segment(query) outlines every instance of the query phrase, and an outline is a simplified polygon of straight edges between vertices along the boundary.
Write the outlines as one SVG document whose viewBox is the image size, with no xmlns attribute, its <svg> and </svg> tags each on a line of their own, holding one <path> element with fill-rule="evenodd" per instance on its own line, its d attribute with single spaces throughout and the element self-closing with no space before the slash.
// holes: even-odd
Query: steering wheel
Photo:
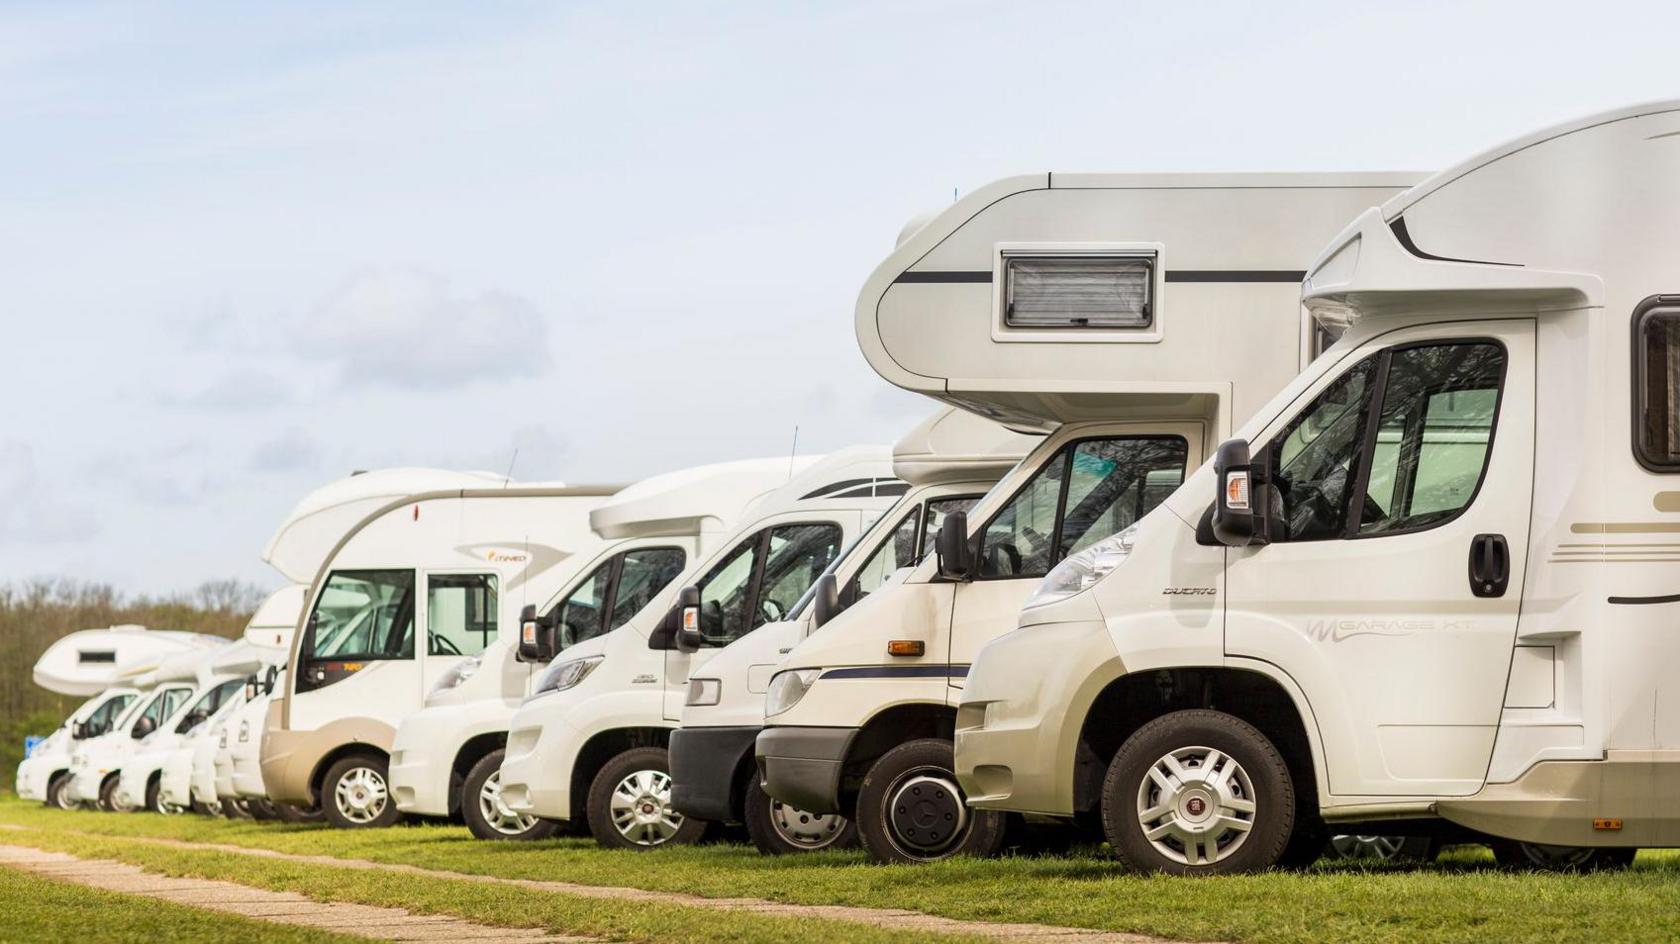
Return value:
<svg viewBox="0 0 1680 944">
<path fill-rule="evenodd" d="M 446 637 L 435 633 L 428 633 L 428 639 L 431 649 L 431 655 L 464 655 L 457 646 Z"/>
<path fill-rule="evenodd" d="M 780 622 L 786 613 L 777 601 L 766 597 L 760 604 L 761 613 L 765 618 L 767 622 Z"/>
<path fill-rule="evenodd" d="M 987 551 L 985 564 L 989 573 L 995 575 L 1012 575 L 1020 573 L 1022 558 L 1020 553 L 1014 544 L 1000 543 L 990 547 Z"/>
</svg>

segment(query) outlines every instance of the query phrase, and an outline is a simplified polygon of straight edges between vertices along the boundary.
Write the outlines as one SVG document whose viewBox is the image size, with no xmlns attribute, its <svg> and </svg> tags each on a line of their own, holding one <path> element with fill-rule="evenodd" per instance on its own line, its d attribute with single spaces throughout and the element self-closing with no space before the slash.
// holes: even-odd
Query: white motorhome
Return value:
<svg viewBox="0 0 1680 944">
<path fill-rule="evenodd" d="M 1013 628 L 1021 604 L 1046 574 L 1144 517 L 1240 422 L 1297 373 L 1318 344 L 1300 306 L 1297 287 L 1306 261 L 1357 211 L 1418 180 L 1412 175 L 1056 175 L 1011 178 L 982 188 L 907 235 L 864 285 L 855 314 L 859 344 L 872 367 L 891 383 L 976 411 L 1015 429 L 1046 433 L 1042 442 L 968 513 L 948 516 L 935 543 L 938 554 L 920 563 L 896 586 L 857 603 L 795 647 L 770 683 L 756 754 L 768 795 L 807 812 L 851 814 L 865 848 L 876 860 L 908 862 L 995 851 L 1004 840 L 1004 816 L 967 808 L 953 770 L 951 739 L 969 665 L 983 644 Z"/>
<path fill-rule="evenodd" d="M 58 694 L 89 696 L 55 732 L 39 742 L 18 767 L 15 786 L 19 797 L 66 809 L 77 805 L 68 792 L 72 754 L 78 742 L 109 733 L 140 692 L 131 686 L 119 685 L 120 666 L 155 659 L 167 653 L 210 644 L 220 644 L 223 640 L 191 633 L 152 631 L 136 624 L 73 632 L 52 643 L 34 665 L 32 676 L 36 684 Z"/>
<path fill-rule="evenodd" d="M 158 678 L 185 677 L 193 680 L 193 694 L 176 713 L 166 717 L 158 729 L 141 738 L 133 751 L 121 759 L 113 805 L 120 809 L 145 809 L 165 815 L 175 815 L 188 811 L 188 804 L 171 802 L 163 794 L 162 779 L 164 767 L 186 741 L 227 708 L 243 689 L 244 679 L 240 670 L 251 658 L 248 644 L 241 641 L 227 644 L 191 661 L 179 657 L 159 666 Z"/>
<path fill-rule="evenodd" d="M 764 698 L 771 675 L 789 650 L 832 615 L 874 592 L 925 555 L 946 514 L 967 509 L 1036 444 L 1038 437 L 1014 433 L 969 411 L 946 407 L 916 426 L 893 446 L 893 474 L 911 486 L 895 506 L 846 551 L 784 620 L 768 623 L 721 649 L 689 683 L 679 729 L 669 737 L 673 809 L 685 816 L 713 822 L 743 823 L 756 847 L 770 855 L 852 844 L 856 833 L 844 816 L 810 814 L 767 797 L 759 787 L 753 746 L 764 721 Z"/>
<path fill-rule="evenodd" d="M 581 643 L 556 657 L 512 720 L 500 777 L 503 803 L 514 813 L 559 820 L 584 819 L 598 843 L 635 850 L 696 840 L 706 828 L 703 822 L 684 818 L 672 810 L 667 743 L 680 718 L 691 671 L 728 643 L 767 623 L 783 620 L 831 562 L 901 496 L 908 486 L 893 477 L 888 449 L 861 445 L 788 465 L 791 476 L 771 487 L 742 514 L 739 528 L 708 554 L 696 557 L 676 581 L 617 629 Z M 562 628 L 572 619 L 572 607 L 590 602 L 567 597 L 552 611 Z M 544 631 L 533 619 L 533 634 Z"/>
<path fill-rule="evenodd" d="M 742 511 L 757 497 L 788 480 L 789 464 L 786 458 L 722 463 L 662 474 L 632 485 L 592 510 L 589 524 L 599 539 L 524 588 L 504 604 L 507 611 L 517 613 L 526 600 L 549 606 L 545 630 L 528 640 L 499 639 L 484 656 L 485 666 L 519 666 L 516 672 L 479 668 L 470 674 L 452 673 L 429 694 L 425 708 L 404 718 L 394 738 L 389 780 L 397 808 L 405 813 L 443 817 L 458 812 L 478 838 L 534 839 L 554 834 L 556 822 L 511 812 L 500 800 L 500 769 L 510 723 L 522 700 L 531 694 L 536 676 L 525 665 L 543 666 L 580 644 L 627 622 L 684 571 L 690 561 L 709 552 L 738 527 Z"/>
<path fill-rule="evenodd" d="M 203 637 L 204 643 L 157 657 L 147 657 L 131 665 L 118 664 L 122 682 L 141 693 L 108 733 L 81 742 L 72 753 L 69 795 L 74 803 L 93 804 L 106 811 L 126 811 L 139 808 L 132 795 L 118 790 L 122 768 L 141 748 L 145 739 L 178 725 L 202 684 L 210 679 L 205 671 L 209 661 L 229 640 L 217 637 Z"/>
<path fill-rule="evenodd" d="M 977 658 L 958 713 L 956 763 L 972 804 L 983 809 L 1100 816 L 1114 849 L 1138 869 L 1222 873 L 1269 867 L 1322 817 L 1335 828 L 1457 827 L 1492 837 L 1504 862 L 1582 868 L 1626 864 L 1637 846 L 1680 846 L 1680 702 L 1668 694 L 1680 670 L 1680 643 L 1674 635 L 1680 488 L 1680 274 L 1670 254 L 1680 248 L 1680 101 L 1627 109 L 1552 128 L 1475 157 L 1360 215 L 1319 256 L 1302 285 L 1307 308 L 1342 339 L 1255 416 L 1150 517 L 1049 575 L 1020 615 L 1021 628 L 993 642 Z"/>
<path fill-rule="evenodd" d="M 270 702 L 260 745 L 262 781 L 269 799 L 311 808 L 319 804 L 329 822 L 342 828 L 391 825 L 399 815 L 388 789 L 388 762 L 396 727 L 448 673 L 459 669 L 517 626 L 517 613 L 508 613 L 500 602 L 594 541 L 586 514 L 617 488 L 519 485 L 475 473 L 393 470 L 372 487 L 379 497 L 363 499 L 373 472 L 331 484 L 306 497 L 282 526 L 264 557 L 271 561 L 295 544 L 313 545 L 331 522 L 347 525 L 318 563 L 305 613 L 292 641 L 284 687 Z M 531 669 L 508 662 L 495 670 L 529 675 Z M 390 495 L 413 484 L 425 489 Z"/>
</svg>

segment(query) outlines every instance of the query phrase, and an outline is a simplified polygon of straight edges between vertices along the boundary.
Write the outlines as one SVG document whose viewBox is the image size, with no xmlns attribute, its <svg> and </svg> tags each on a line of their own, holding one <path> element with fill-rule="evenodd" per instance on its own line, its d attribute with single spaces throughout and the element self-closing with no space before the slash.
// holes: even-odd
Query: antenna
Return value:
<svg viewBox="0 0 1680 944">
<path fill-rule="evenodd" d="M 790 460 L 789 464 L 788 477 L 790 482 L 794 474 L 794 464 L 797 454 L 797 447 L 799 431 L 799 426 L 796 424 L 794 428 L 792 446 L 790 450 Z"/>
<path fill-rule="evenodd" d="M 959 198 L 959 187 L 953 187 L 953 203 L 958 202 Z"/>
<path fill-rule="evenodd" d="M 517 444 L 513 450 L 504 479 L 504 489 L 508 488 L 511 483 L 511 475 L 516 462 L 519 450 Z"/>
</svg>

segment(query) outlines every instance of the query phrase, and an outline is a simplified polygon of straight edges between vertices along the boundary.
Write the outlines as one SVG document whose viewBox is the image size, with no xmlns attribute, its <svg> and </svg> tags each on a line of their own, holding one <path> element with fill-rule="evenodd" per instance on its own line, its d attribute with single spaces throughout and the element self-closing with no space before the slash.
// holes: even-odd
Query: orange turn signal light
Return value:
<svg viewBox="0 0 1680 944">
<path fill-rule="evenodd" d="M 887 647 L 888 654 L 892 656 L 909 657 L 918 657 L 925 654 L 925 642 L 918 640 L 889 640 Z"/>
<path fill-rule="evenodd" d="M 1619 818 L 1595 818 L 1593 821 L 1593 827 L 1595 831 L 1620 831 L 1623 827 L 1623 820 Z"/>
</svg>

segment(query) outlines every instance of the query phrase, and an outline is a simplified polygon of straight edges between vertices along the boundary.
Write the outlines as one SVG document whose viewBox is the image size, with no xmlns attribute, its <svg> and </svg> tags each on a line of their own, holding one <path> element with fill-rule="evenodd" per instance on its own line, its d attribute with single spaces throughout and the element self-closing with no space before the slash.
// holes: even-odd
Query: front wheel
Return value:
<svg viewBox="0 0 1680 944">
<path fill-rule="evenodd" d="M 145 801 L 146 808 L 161 815 L 170 816 L 180 815 L 187 812 L 187 807 L 165 801 L 161 793 L 161 784 L 157 779 L 153 779 L 148 785 L 146 790 Z"/>
<path fill-rule="evenodd" d="M 78 809 L 81 805 L 70 795 L 70 787 L 73 777 L 70 773 L 63 773 L 53 778 L 49 784 L 46 794 L 46 805 L 58 809 L 68 811 Z"/>
<path fill-rule="evenodd" d="M 279 821 L 291 824 L 322 822 L 325 817 L 324 810 L 318 805 L 306 807 L 288 803 L 264 801 L 268 802 L 274 815 Z"/>
<path fill-rule="evenodd" d="M 588 793 L 586 815 L 591 834 L 603 846 L 643 851 L 667 845 L 693 844 L 705 833 L 706 823 L 677 813 L 671 807 L 671 779 L 667 750 L 660 747 L 640 747 L 626 751 L 609 760 L 596 775 Z"/>
<path fill-rule="evenodd" d="M 1402 836 L 1355 834 L 1340 834 L 1331 836 L 1326 855 L 1334 861 L 1345 861 L 1372 864 L 1430 862 L 1436 857 L 1437 845 L 1432 838 L 1424 836 Z"/>
<path fill-rule="evenodd" d="M 322 804 L 328 822 L 338 828 L 354 829 L 387 827 L 393 825 L 399 817 L 399 812 L 389 796 L 386 760 L 369 755 L 355 755 L 338 760 L 327 772 L 322 783 Z"/>
<path fill-rule="evenodd" d="M 984 857 L 997 853 L 1004 839 L 1006 819 L 1002 813 L 969 808 L 954 775 L 953 746 L 949 741 L 933 738 L 913 740 L 889 750 L 872 764 L 859 789 L 855 819 L 862 844 L 873 860 L 885 863 L 923 863 L 960 855 Z"/>
<path fill-rule="evenodd" d="M 765 855 L 779 855 L 837 848 L 849 848 L 857 844 L 857 830 L 852 821 L 838 814 L 817 814 L 798 810 L 768 796 L 762 789 L 755 770 L 749 770 L 742 787 L 744 824 L 754 846 Z"/>
<path fill-rule="evenodd" d="M 1272 868 L 1284 854 L 1294 829 L 1296 806 L 1293 782 L 1285 762 L 1271 742 L 1253 726 L 1224 712 L 1199 709 L 1174 712 L 1146 723 L 1123 743 L 1110 765 L 1103 785 L 1102 798 L 1105 833 L 1121 859 L 1138 871 L 1189 875 L 1249 872 Z"/>
<path fill-rule="evenodd" d="M 499 771 L 504 754 L 503 749 L 496 749 L 480 759 L 470 770 L 463 784 L 460 805 L 463 817 L 470 832 L 479 839 L 496 840 L 535 840 L 548 838 L 556 832 L 558 823 L 511 811 L 502 801 Z"/>
<path fill-rule="evenodd" d="M 1497 862 L 1504 868 L 1535 871 L 1568 872 L 1586 872 L 1623 869 L 1632 864 L 1637 848 L 1575 847 L 1502 840 L 1494 840 L 1489 842 Z"/>
<path fill-rule="evenodd" d="M 119 775 L 111 774 L 103 781 L 100 788 L 97 805 L 100 810 L 108 812 L 132 812 L 136 808 L 124 798 L 118 789 Z"/>
</svg>

